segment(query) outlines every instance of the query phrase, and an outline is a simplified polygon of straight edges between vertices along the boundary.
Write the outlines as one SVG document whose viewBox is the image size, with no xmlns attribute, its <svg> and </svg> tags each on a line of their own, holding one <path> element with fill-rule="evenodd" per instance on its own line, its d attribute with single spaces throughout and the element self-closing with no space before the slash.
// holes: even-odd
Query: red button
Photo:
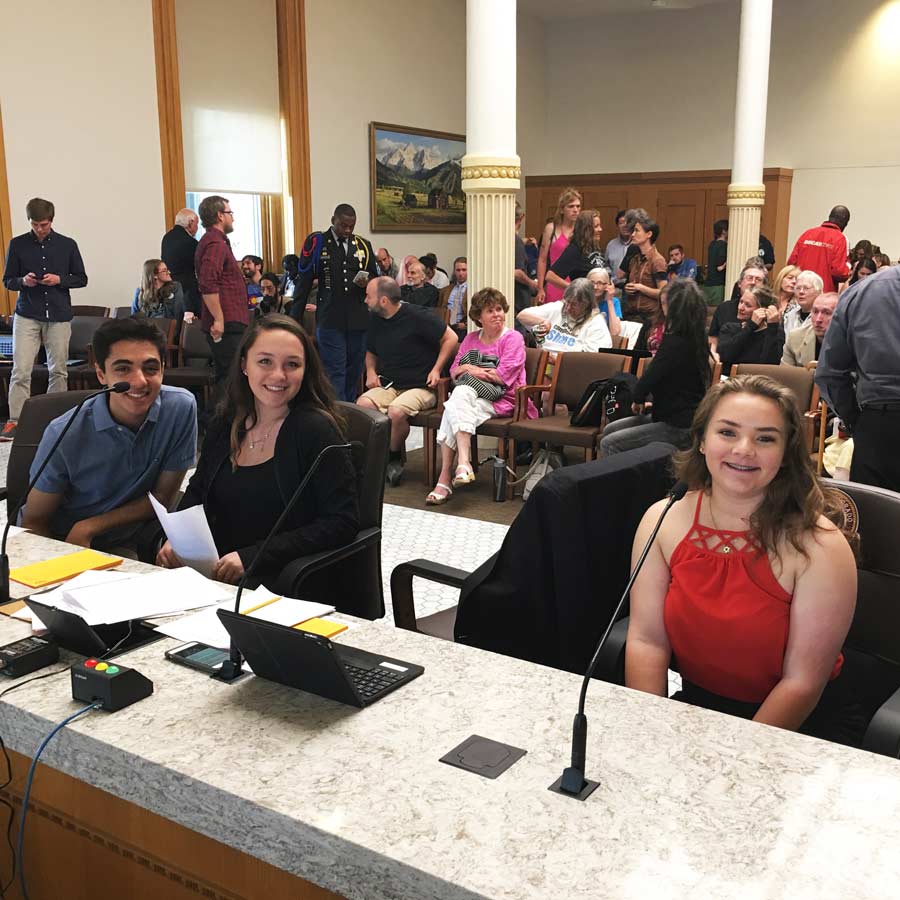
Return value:
<svg viewBox="0 0 900 900">
<path fill-rule="evenodd" d="M 98 660 L 92 658 L 85 661 L 84 666 L 89 668 L 93 668 L 97 666 Z"/>
</svg>

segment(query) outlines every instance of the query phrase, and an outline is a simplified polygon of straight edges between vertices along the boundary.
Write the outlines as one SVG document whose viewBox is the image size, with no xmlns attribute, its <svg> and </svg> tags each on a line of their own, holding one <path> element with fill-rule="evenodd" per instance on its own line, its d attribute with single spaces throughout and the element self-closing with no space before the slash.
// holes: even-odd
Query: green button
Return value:
<svg viewBox="0 0 900 900">
<path fill-rule="evenodd" d="M 113 675 L 120 671 L 118 667 L 114 665 L 110 665 L 105 672 L 109 675 Z"/>
</svg>

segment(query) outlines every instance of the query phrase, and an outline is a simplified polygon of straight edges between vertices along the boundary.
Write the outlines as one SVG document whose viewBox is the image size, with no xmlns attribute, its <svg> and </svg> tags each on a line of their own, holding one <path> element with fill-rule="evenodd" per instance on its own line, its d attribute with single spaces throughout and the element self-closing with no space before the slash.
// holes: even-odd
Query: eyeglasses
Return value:
<svg viewBox="0 0 900 900">
<path fill-rule="evenodd" d="M 223 209 L 222 214 L 227 215 L 229 215 L 233 217 L 235 215 L 233 211 L 229 209 L 230 210 L 224 210 Z"/>
</svg>

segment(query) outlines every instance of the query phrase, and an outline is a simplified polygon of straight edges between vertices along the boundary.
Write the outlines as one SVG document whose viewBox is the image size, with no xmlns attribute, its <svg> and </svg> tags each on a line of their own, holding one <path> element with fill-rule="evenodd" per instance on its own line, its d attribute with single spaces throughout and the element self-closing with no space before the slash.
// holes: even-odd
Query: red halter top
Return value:
<svg viewBox="0 0 900 900">
<path fill-rule="evenodd" d="M 776 580 L 766 551 L 748 531 L 739 532 L 709 529 L 698 521 L 704 492 L 699 493 L 692 527 L 674 550 L 669 563 L 671 579 L 664 606 L 664 625 L 681 674 L 688 681 L 715 694 L 748 703 L 762 703 L 781 678 L 789 631 L 791 596 Z M 830 677 L 838 677 L 844 658 L 840 654 Z"/>
</svg>

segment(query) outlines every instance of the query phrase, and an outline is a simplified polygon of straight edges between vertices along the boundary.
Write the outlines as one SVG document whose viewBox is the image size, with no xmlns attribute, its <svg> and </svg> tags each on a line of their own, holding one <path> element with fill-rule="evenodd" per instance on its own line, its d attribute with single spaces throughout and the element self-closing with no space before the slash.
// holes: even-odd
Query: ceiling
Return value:
<svg viewBox="0 0 900 900">
<path fill-rule="evenodd" d="M 735 2 L 737 0 L 565 0 L 554 3 L 547 0 L 518 0 L 518 10 L 546 21 L 575 20 L 613 14 L 658 13 L 662 11 L 682 9 L 691 9 L 708 5 Z"/>
</svg>

